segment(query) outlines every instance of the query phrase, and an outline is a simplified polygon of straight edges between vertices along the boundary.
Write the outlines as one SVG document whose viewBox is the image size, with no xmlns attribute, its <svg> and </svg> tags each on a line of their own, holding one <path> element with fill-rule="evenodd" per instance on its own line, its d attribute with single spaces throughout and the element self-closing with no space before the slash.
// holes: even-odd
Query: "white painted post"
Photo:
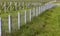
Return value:
<svg viewBox="0 0 60 36">
<path fill-rule="evenodd" d="M 2 36 L 2 20 L 0 16 L 0 36 Z"/>
<path fill-rule="evenodd" d="M 9 14 L 8 18 L 8 22 L 9 26 L 8 24 L 9 28 L 9 33 L 11 33 L 11 25 L 12 21 L 11 20 L 11 16 Z"/>
<path fill-rule="evenodd" d="M 6 14 L 6 2 L 4 2 L 4 11 Z"/>
<path fill-rule="evenodd" d="M 18 29 L 20 29 L 20 13 L 18 11 Z"/>
<path fill-rule="evenodd" d="M 24 15 L 24 21 L 26 25 L 26 18 L 27 20 L 26 15 L 26 9 Z"/>
<path fill-rule="evenodd" d="M 30 8 L 30 23 L 31 21 L 32 17 L 32 13 Z"/>
</svg>

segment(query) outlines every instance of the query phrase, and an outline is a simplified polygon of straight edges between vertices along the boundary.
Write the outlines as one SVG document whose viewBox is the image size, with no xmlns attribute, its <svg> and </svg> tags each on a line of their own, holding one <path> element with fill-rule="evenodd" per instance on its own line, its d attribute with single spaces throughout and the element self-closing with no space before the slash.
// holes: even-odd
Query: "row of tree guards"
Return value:
<svg viewBox="0 0 60 36">
<path fill-rule="evenodd" d="M 22 9 L 29 8 L 37 6 L 40 6 L 42 3 L 43 5 L 43 3 L 39 1 L 37 2 L 32 2 L 34 1 L 29 2 L 25 1 L 24 2 L 18 1 L 20 2 L 16 1 L 13 1 L 9 2 L 0 2 L 0 14 L 2 12 L 6 12 L 4 13 L 14 11 Z M 44 4 L 45 4 L 45 3 L 44 2 Z"/>
<path fill-rule="evenodd" d="M 14 11 L 22 9 L 28 8 L 32 6 L 31 3 L 19 2 L 2 2 L 4 3 L 0 2 L 0 12 L 4 11 L 3 12 L 11 11 L 15 10 Z"/>
<path fill-rule="evenodd" d="M 36 4 L 37 6 L 36 2 L 37 3 L 39 4 L 38 5 L 47 3 L 47 1 L 42 0 L 37 1 L 39 0 L 35 1 L 31 0 L 33 1 L 21 1 L 23 0 L 19 1 L 14 0 L 16 1 L 10 1 L 12 0 L 8 1 L 2 2 L 0 0 L 0 13 L 3 12 L 14 11 L 27 8 L 35 7 Z M 48 1 L 49 2 L 51 0 Z"/>
</svg>

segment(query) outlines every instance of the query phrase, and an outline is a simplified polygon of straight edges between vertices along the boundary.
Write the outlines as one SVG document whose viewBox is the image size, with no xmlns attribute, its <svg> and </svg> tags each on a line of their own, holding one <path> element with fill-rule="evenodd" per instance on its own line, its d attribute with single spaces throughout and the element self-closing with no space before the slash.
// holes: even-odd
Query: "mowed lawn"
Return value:
<svg viewBox="0 0 60 36">
<path fill-rule="evenodd" d="M 44 16 L 40 17 L 45 20 L 46 18 L 46 26 L 44 27 L 44 31 L 43 31 L 39 34 L 36 36 L 60 36 L 60 6 L 56 6 L 58 7 L 51 9 L 42 15 Z"/>
<path fill-rule="evenodd" d="M 13 34 L 11 35 L 14 36 L 60 36 L 60 6 L 56 6 L 58 7 L 55 7 L 46 11 L 37 17 L 35 17 L 31 20 L 33 21 L 29 23 L 29 22 L 23 26 L 21 26 L 20 30 L 16 32 Z"/>
</svg>

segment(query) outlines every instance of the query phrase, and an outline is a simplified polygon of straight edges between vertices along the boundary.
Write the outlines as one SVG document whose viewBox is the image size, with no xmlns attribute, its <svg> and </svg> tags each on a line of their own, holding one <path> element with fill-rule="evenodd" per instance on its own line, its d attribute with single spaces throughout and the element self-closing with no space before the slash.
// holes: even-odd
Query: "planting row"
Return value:
<svg viewBox="0 0 60 36">
<path fill-rule="evenodd" d="M 23 25 L 24 25 L 28 22 L 31 22 L 32 18 L 39 15 L 45 11 L 51 8 L 57 6 L 54 4 L 48 3 L 50 4 L 44 4 L 46 5 L 36 7 L 28 10 L 23 10 L 25 11 L 21 12 L 16 13 L 18 12 L 10 14 L 7 16 L 5 15 L 4 17 L 0 17 L 0 33 L 2 34 L 11 33 L 16 31 L 21 28 L 19 27 Z M 2 35 L 5 36 L 7 35 Z M 2 27 L 1 28 L 1 26 L 2 26 Z"/>
</svg>

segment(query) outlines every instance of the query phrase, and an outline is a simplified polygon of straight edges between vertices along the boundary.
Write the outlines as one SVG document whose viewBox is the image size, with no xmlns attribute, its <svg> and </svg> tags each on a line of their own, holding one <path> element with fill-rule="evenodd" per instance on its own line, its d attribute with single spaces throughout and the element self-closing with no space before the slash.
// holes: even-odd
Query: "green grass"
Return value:
<svg viewBox="0 0 60 36">
<path fill-rule="evenodd" d="M 13 34 L 11 35 L 14 36 L 60 36 L 60 9 L 59 11 L 60 7 L 60 6 L 58 6 L 52 9 L 50 9 L 46 11 L 37 17 L 35 17 L 31 20 L 33 21 L 29 23 L 29 22 L 25 25 L 21 26 L 20 30 L 19 30 Z"/>
</svg>

